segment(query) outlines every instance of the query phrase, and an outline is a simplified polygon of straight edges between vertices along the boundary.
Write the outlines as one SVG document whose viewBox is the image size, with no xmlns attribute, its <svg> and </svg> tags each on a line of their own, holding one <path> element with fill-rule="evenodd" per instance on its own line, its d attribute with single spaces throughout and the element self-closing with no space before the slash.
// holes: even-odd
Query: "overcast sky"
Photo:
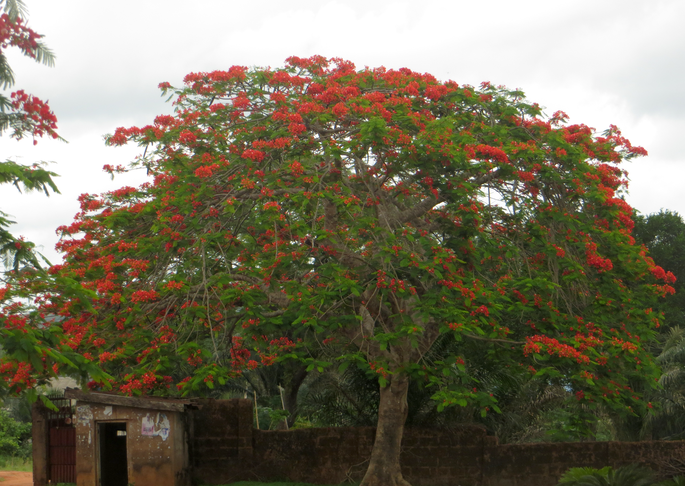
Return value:
<svg viewBox="0 0 685 486">
<path fill-rule="evenodd" d="M 0 136 L 0 157 L 27 164 L 37 161 L 51 161 L 50 169 L 61 175 L 57 180 L 62 195 L 20 194 L 8 185 L 0 189 L 0 208 L 18 222 L 11 231 L 37 243 L 54 264 L 62 258 L 54 251 L 56 226 L 70 223 L 78 209 L 77 196 L 83 192 L 97 193 L 142 181 L 140 173 L 116 177 L 113 182 L 101 169 L 104 164 L 126 164 L 139 153 L 136 147 L 105 148 L 102 137 L 117 127 L 149 124 L 157 114 L 172 113 L 156 86 L 164 80 L 180 87 L 183 76 L 190 72 L 226 69 L 233 65 L 280 67 L 288 56 L 322 55 L 346 58 L 359 66 L 405 67 L 473 86 L 485 81 L 523 89 L 530 100 L 544 106 L 548 114 L 561 109 L 570 116 L 570 123 L 584 123 L 600 131 L 615 123 L 634 144 L 647 148 L 649 156 L 626 164 L 631 180 L 628 202 L 645 215 L 663 208 L 685 213 L 685 164 L 681 151 L 685 130 L 685 5 L 682 0 L 540 0 L 400 1 L 348 0 L 232 1 L 122 0 L 107 2 L 88 0 L 25 0 L 30 12 L 29 26 L 41 34 L 58 58 L 54 69 L 39 65 L 11 50 L 6 51 L 18 83 L 14 86 L 49 101 L 58 118 L 59 132 L 69 143 L 41 139 L 35 148 L 30 140 L 19 142 Z"/>
</svg>

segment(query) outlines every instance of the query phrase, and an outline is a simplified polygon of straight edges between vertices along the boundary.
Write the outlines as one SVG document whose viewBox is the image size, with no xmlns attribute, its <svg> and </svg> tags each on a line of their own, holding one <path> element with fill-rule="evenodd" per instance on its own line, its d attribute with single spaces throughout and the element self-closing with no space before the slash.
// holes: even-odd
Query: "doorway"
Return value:
<svg viewBox="0 0 685 486">
<path fill-rule="evenodd" d="M 126 422 L 102 422 L 98 423 L 100 476 L 100 486 L 128 486 L 126 426 Z"/>
</svg>

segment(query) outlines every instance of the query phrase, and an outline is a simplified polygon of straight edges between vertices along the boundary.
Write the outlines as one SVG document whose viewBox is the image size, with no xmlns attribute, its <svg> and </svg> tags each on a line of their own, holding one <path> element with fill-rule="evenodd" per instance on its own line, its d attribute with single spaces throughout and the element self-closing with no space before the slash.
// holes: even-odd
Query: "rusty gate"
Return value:
<svg viewBox="0 0 685 486">
<path fill-rule="evenodd" d="M 48 456 L 47 460 L 48 468 L 48 480 L 50 484 L 65 483 L 76 483 L 76 447 L 76 442 L 74 408 L 71 400 L 60 396 L 50 396 L 50 400 L 57 407 L 56 411 L 48 410 L 47 416 L 48 422 Z"/>
</svg>

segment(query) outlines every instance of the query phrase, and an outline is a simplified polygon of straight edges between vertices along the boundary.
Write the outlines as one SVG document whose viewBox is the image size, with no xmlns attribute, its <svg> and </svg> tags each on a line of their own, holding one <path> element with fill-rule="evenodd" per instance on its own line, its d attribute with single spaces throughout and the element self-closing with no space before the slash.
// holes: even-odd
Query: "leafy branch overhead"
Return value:
<svg viewBox="0 0 685 486">
<path fill-rule="evenodd" d="M 54 66 L 54 56 L 40 40 L 42 36 L 26 26 L 27 9 L 21 0 L 0 0 L 3 12 L 0 16 L 0 83 L 3 89 L 13 86 L 15 79 L 4 52 L 7 47 L 15 47 L 21 50 L 23 54 L 49 66 Z M 8 96 L 0 93 L 0 134 L 11 129 L 12 138 L 21 139 L 28 135 L 32 136 L 35 144 L 38 138 L 48 135 L 53 138 L 62 140 L 57 133 L 56 117 L 46 102 L 21 90 L 17 90 Z M 59 193 L 53 179 L 57 174 L 43 168 L 43 164 L 22 165 L 10 160 L 0 161 L 0 184 L 12 184 L 19 190 L 42 190 L 48 197 L 51 191 Z M 0 211 L 0 248 L 7 267 L 17 270 L 22 263 L 37 266 L 39 262 L 33 250 L 34 245 L 12 235 L 7 228 L 13 223 L 6 214 Z"/>
<path fill-rule="evenodd" d="M 49 330 L 51 323 L 59 319 L 55 316 L 44 316 L 33 303 L 31 291 L 22 281 L 28 274 L 36 286 L 46 285 L 41 279 L 48 275 L 40 269 L 39 254 L 34 251 L 34 244 L 14 235 L 8 230 L 12 222 L 8 214 L 0 211 L 0 252 L 5 268 L 0 289 L 0 340 L 2 344 L 2 355 L 0 359 L 0 372 L 4 379 L 0 384 L 2 394 L 27 392 L 29 399 L 37 399 L 36 386 L 57 375 L 60 364 L 76 373 L 88 373 L 83 366 L 88 367 L 81 356 L 65 347 L 58 330 Z M 14 74 L 7 61 L 4 50 L 11 46 L 17 48 L 25 55 L 49 66 L 54 65 L 54 56 L 41 41 L 42 36 L 26 26 L 27 9 L 20 0 L 0 0 L 3 12 L 0 16 L 0 83 L 3 89 L 15 84 Z M 53 138 L 60 138 L 56 132 L 56 119 L 47 103 L 20 89 L 8 95 L 0 94 L 0 133 L 11 130 L 11 136 L 18 139 L 29 135 L 34 139 L 48 135 Z M 22 165 L 10 160 L 0 161 L 0 183 L 12 184 L 20 191 L 41 190 L 47 195 L 59 192 L 53 180 L 56 174 L 45 169 L 41 163 Z M 70 294 L 68 283 L 62 282 L 61 287 Z M 74 289 L 77 295 L 82 295 L 82 290 Z"/>
</svg>

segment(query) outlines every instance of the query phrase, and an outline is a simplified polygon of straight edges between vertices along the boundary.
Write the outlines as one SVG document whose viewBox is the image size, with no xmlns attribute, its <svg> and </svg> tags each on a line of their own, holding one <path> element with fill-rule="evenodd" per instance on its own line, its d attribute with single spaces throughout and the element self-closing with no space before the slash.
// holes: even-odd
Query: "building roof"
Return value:
<svg viewBox="0 0 685 486">
<path fill-rule="evenodd" d="M 95 391 L 84 392 L 76 388 L 66 388 L 64 397 L 82 402 L 109 405 L 115 405 L 129 407 L 169 411 L 182 412 L 188 407 L 193 405 L 192 400 L 180 399 L 175 399 L 156 397 L 136 397 L 119 395 L 112 393 Z"/>
</svg>

